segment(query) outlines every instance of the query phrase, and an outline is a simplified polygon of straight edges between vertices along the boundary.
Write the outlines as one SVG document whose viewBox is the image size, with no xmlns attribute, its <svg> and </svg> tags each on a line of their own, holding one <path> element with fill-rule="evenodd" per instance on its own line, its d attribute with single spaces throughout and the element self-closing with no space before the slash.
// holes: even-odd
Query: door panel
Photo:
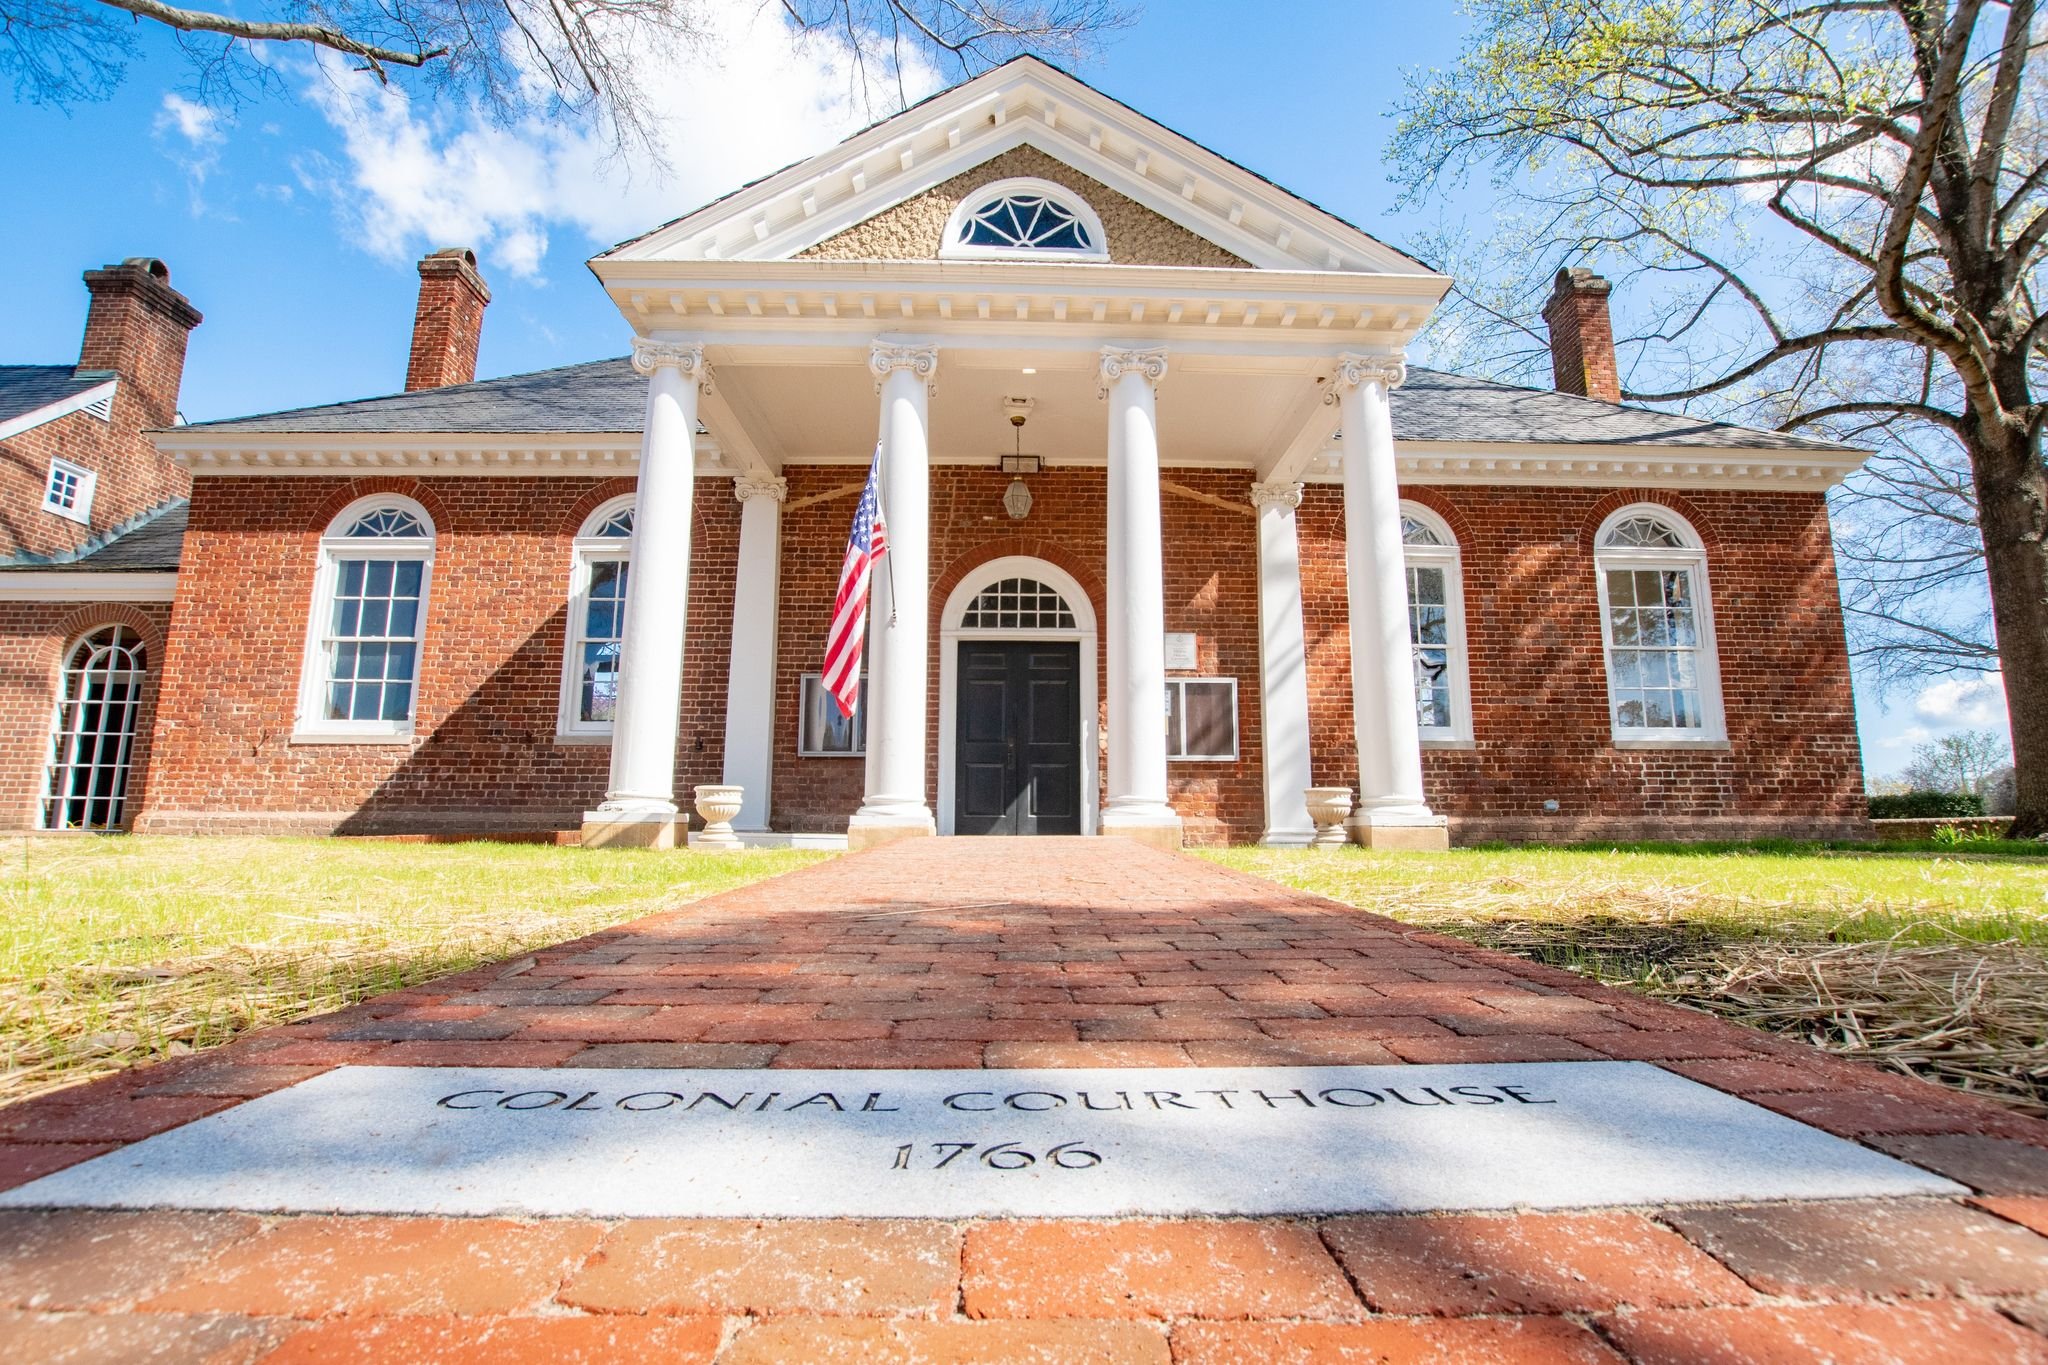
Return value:
<svg viewBox="0 0 2048 1365">
<path fill-rule="evenodd" d="M 957 714 L 955 831 L 961 834 L 1079 834 L 1081 789 L 1079 645 L 994 642 L 962 642 Z"/>
</svg>

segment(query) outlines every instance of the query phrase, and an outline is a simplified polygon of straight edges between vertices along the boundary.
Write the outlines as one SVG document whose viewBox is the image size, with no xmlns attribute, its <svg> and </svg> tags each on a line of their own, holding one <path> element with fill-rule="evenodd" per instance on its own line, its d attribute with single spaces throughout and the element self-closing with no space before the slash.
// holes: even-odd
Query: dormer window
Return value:
<svg viewBox="0 0 2048 1365">
<path fill-rule="evenodd" d="M 1011 179 L 981 187 L 964 199 L 949 221 L 941 250 L 942 257 L 1022 260 L 1052 258 L 1107 263 L 1106 239 L 1100 220 L 1086 202 L 1062 186 L 1038 179 Z"/>
</svg>

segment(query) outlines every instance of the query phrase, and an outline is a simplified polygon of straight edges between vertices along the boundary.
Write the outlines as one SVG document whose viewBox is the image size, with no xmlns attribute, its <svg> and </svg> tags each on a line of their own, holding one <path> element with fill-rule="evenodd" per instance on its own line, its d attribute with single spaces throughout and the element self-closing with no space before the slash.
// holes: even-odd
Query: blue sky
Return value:
<svg viewBox="0 0 2048 1365">
<path fill-rule="evenodd" d="M 140 58 L 111 100 L 61 110 L 0 104 L 12 162 L 10 211 L 0 222 L 0 363 L 55 362 L 74 357 L 87 299 L 78 276 L 87 267 L 133 255 L 160 256 L 207 319 L 193 338 L 181 406 L 193 421 L 389 392 L 402 385 L 419 254 L 442 245 L 477 245 L 492 290 L 478 372 L 510 373 L 623 353 L 629 333 L 582 264 L 591 253 L 820 147 L 865 121 L 825 49 L 795 58 L 766 30 L 730 31 L 726 58 L 649 82 L 670 129 L 670 175 L 605 162 L 598 145 L 561 126 L 496 129 L 460 108 L 376 94 L 359 75 L 323 71 L 299 54 L 277 61 L 275 89 L 228 108 L 198 104 L 177 47 L 144 24 Z M 1226 4 L 1220 0 L 1153 0 L 1147 15 L 1077 74 L 1166 124 L 1399 245 L 1426 224 L 1394 212 L 1382 152 L 1403 70 L 1451 63 L 1462 33 L 1455 8 L 1445 3 Z M 1894 696 L 1889 711 L 1859 686 L 1867 768 L 1895 772 L 1917 738 L 1961 726 L 2003 725 L 2002 699 L 1981 682 Z M 1483 225 L 1486 202 L 1468 195 L 1454 206 Z"/>
</svg>

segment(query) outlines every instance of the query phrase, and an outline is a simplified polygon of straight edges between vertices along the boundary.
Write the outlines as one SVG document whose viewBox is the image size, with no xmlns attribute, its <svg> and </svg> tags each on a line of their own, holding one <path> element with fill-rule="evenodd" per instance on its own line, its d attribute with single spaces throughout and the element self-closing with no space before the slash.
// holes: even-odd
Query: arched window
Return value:
<svg viewBox="0 0 2048 1365">
<path fill-rule="evenodd" d="M 575 540 L 569 593 L 563 681 L 558 733 L 563 739 L 610 735 L 617 699 L 634 505 L 632 494 L 604 503 L 586 519 Z"/>
<path fill-rule="evenodd" d="M 1061 186 L 1045 180 L 1022 178 L 999 181 L 976 189 L 964 198 L 949 220 L 941 243 L 941 257 L 1029 259 L 1047 257 L 1100 262 L 1108 261 L 1106 238 L 1099 218 L 1083 199 Z"/>
<path fill-rule="evenodd" d="M 91 632 L 73 646 L 64 660 L 62 687 L 54 719 L 51 751 L 41 819 L 45 829 L 107 831 L 125 824 L 125 799 L 135 731 L 147 669 L 146 651 L 139 633 L 125 625 L 110 625 Z"/>
<path fill-rule="evenodd" d="M 1076 629 L 1075 617 L 1069 605 L 1057 590 L 1032 578 L 1006 578 L 991 584 L 975 597 L 963 614 L 960 624 L 961 629 Z"/>
<path fill-rule="evenodd" d="M 1720 740 L 1725 736 L 1704 551 L 1698 535 L 1680 516 L 1661 506 L 1638 505 L 1617 511 L 1604 522 L 1596 536 L 1595 551 L 1613 735 L 1617 744 Z"/>
<path fill-rule="evenodd" d="M 1434 513 L 1415 503 L 1400 505 L 1419 734 L 1424 740 L 1459 741 L 1473 737 L 1459 547 L 1447 523 Z"/>
<path fill-rule="evenodd" d="M 380 495 L 354 502 L 331 523 L 322 539 L 295 738 L 343 742 L 402 739 L 411 735 L 416 706 L 419 657 L 435 541 L 434 523 L 420 504 L 396 495 Z"/>
</svg>

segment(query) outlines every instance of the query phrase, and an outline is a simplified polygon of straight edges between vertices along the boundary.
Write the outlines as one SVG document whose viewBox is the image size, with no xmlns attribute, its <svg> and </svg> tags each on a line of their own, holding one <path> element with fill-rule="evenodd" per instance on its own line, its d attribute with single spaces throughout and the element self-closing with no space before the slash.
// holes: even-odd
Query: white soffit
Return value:
<svg viewBox="0 0 2048 1365">
<path fill-rule="evenodd" d="M 99 602 L 170 602 L 175 598 L 176 571 L 148 572 L 12 570 L 0 573 L 0 601 Z"/>
<path fill-rule="evenodd" d="M 367 473 L 402 472 L 435 477 L 575 477 L 636 475 L 642 439 L 638 433 L 439 434 L 435 433 L 235 433 L 199 428 L 188 434 L 175 430 L 150 433 L 157 447 L 194 476 L 351 476 Z M 741 472 L 728 465 L 724 449 L 713 438 L 699 434 L 696 445 L 696 474 L 707 477 Z"/>
<path fill-rule="evenodd" d="M 613 262 L 768 261 L 789 258 L 930 188 L 1018 146 L 1030 145 L 1262 269 L 1440 277 L 1416 260 L 1035 58 L 1019 58 L 885 120 L 830 149 L 594 258 L 591 266 L 603 277 Z"/>
</svg>

